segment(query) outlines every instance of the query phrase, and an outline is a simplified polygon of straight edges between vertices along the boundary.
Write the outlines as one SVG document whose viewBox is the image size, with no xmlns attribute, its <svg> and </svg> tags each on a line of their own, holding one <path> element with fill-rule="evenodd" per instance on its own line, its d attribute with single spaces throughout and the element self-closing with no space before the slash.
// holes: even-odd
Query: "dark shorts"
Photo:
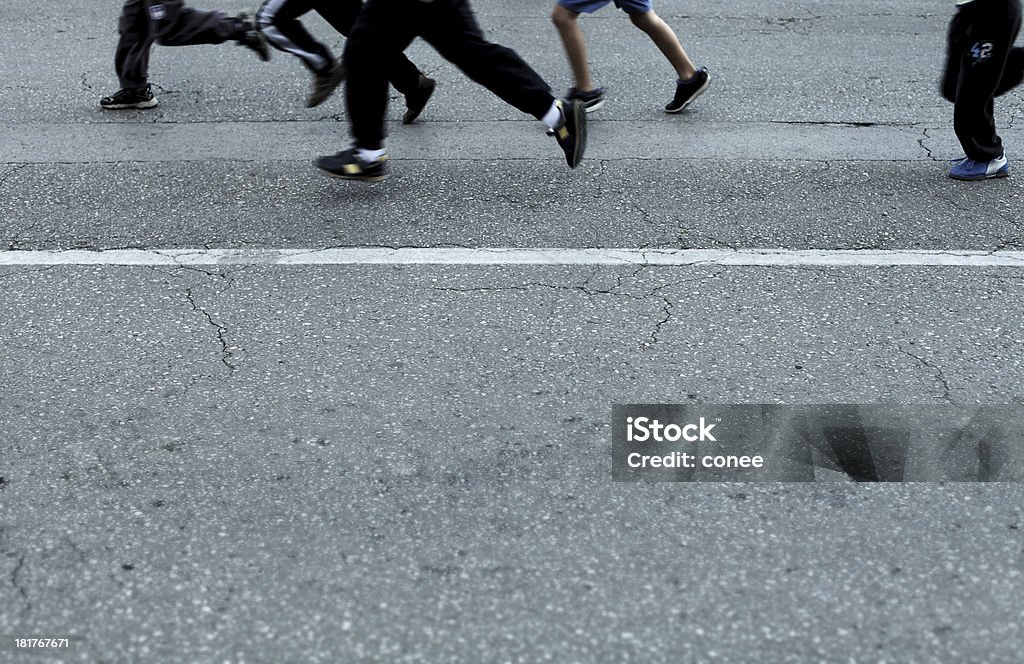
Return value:
<svg viewBox="0 0 1024 664">
<path fill-rule="evenodd" d="M 643 14 L 652 11 L 652 5 L 651 0 L 558 0 L 558 4 L 571 11 L 578 13 L 592 13 L 613 2 L 619 8 L 628 14 L 634 15 Z"/>
</svg>

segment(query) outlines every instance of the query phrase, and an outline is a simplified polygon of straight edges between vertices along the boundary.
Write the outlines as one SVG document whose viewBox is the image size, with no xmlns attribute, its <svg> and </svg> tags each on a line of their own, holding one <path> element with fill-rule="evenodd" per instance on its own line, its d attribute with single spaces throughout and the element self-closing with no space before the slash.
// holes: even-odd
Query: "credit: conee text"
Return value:
<svg viewBox="0 0 1024 664">
<path fill-rule="evenodd" d="M 630 468 L 698 468 L 698 455 L 677 452 L 663 455 L 651 455 L 634 452 L 627 455 L 627 463 Z M 741 468 L 762 468 L 765 460 L 760 456 L 734 455 L 704 455 L 699 457 L 699 466 L 706 469 Z"/>
</svg>

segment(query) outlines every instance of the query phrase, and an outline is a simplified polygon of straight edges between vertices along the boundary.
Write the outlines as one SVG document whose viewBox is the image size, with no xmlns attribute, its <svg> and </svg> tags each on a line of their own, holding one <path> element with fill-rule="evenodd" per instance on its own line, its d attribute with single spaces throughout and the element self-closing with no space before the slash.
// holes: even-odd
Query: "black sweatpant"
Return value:
<svg viewBox="0 0 1024 664">
<path fill-rule="evenodd" d="M 346 103 L 356 147 L 376 150 L 383 146 L 387 97 L 387 73 L 415 37 L 420 36 L 471 79 L 487 88 L 512 106 L 539 119 L 546 114 L 554 100 L 547 83 L 511 49 L 488 42 L 476 21 L 468 0 L 368 0 L 355 24 L 344 51 L 344 59 L 348 72 Z"/>
<path fill-rule="evenodd" d="M 1002 142 L 996 131 L 994 116 L 994 99 L 1020 84 L 1024 76 L 1024 49 L 1012 47 L 1021 27 L 1021 0 L 975 0 L 959 7 L 949 26 L 947 60 L 941 85 L 943 96 L 954 103 L 954 129 L 967 157 L 980 162 L 990 161 L 1003 155 Z"/>
<path fill-rule="evenodd" d="M 154 42 L 166 46 L 178 46 L 202 44 L 217 44 L 240 36 L 242 31 L 241 22 L 236 18 L 227 16 L 223 11 L 203 11 L 186 7 L 183 0 L 126 0 L 119 20 L 119 39 L 115 55 L 115 69 L 122 88 L 137 88 L 146 85 L 148 78 L 148 67 L 151 48 Z"/>
<path fill-rule="evenodd" d="M 334 62 L 332 54 L 328 48 L 312 36 L 297 18 L 311 11 L 317 12 L 324 20 L 345 37 L 349 36 L 363 5 L 362 0 L 264 0 L 256 14 L 257 24 L 271 45 L 280 50 L 297 56 L 309 70 L 316 74 L 326 74 Z M 400 93 L 406 94 L 416 89 L 419 84 L 420 70 L 403 55 L 395 60 L 394 70 L 390 71 L 388 78 Z"/>
</svg>

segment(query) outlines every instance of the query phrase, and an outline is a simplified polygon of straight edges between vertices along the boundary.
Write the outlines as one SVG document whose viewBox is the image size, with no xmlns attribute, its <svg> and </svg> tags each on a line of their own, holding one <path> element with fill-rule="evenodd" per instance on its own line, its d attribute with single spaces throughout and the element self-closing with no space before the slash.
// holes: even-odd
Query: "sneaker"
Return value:
<svg viewBox="0 0 1024 664">
<path fill-rule="evenodd" d="M 997 178 L 1009 177 L 1009 168 L 1008 161 L 1004 155 L 996 159 L 986 162 L 965 158 L 954 165 L 949 172 L 949 177 L 959 180 L 973 181 Z"/>
<path fill-rule="evenodd" d="M 371 162 L 366 161 L 360 156 L 355 148 L 350 148 L 335 155 L 322 156 L 315 160 L 314 165 L 321 171 L 330 176 L 343 179 L 373 182 L 384 180 L 387 176 L 387 156 L 385 155 Z"/>
<path fill-rule="evenodd" d="M 421 74 L 418 88 L 406 95 L 406 101 L 407 109 L 402 119 L 402 124 L 412 124 L 419 117 L 433 93 L 436 87 L 436 81 Z"/>
<path fill-rule="evenodd" d="M 587 135 L 586 118 L 586 113 L 583 102 L 571 100 L 559 100 L 558 104 L 563 118 L 561 123 L 553 129 L 553 133 L 559 145 L 565 153 L 566 160 L 570 168 L 575 168 L 581 161 L 585 153 Z"/>
<path fill-rule="evenodd" d="M 688 80 L 684 81 L 677 81 L 677 85 L 675 95 L 672 101 L 666 105 L 664 110 L 668 113 L 677 113 L 682 111 L 686 108 L 702 94 L 703 94 L 710 84 L 711 79 L 707 69 L 703 67 L 697 71 L 695 76 Z"/>
<path fill-rule="evenodd" d="M 315 76 L 312 85 L 311 91 L 306 103 L 307 108 L 311 108 L 317 106 L 326 100 L 333 92 L 346 78 L 346 70 L 342 61 L 338 59 L 325 74 Z"/>
<path fill-rule="evenodd" d="M 252 16 L 248 12 L 244 12 L 236 16 L 241 25 L 241 34 L 237 39 L 238 43 L 255 52 L 261 60 L 265 62 L 270 60 L 271 55 L 270 48 L 263 34 L 258 28 L 255 23 Z"/>
<path fill-rule="evenodd" d="M 605 97 L 603 88 L 597 87 L 590 91 L 582 92 L 573 86 L 567 94 L 566 98 L 571 100 L 578 101 L 582 103 L 586 112 L 589 113 L 597 110 L 604 106 Z"/>
<path fill-rule="evenodd" d="M 145 109 L 152 108 L 158 105 L 158 101 L 152 93 L 149 83 L 147 85 L 137 88 L 125 88 L 120 90 L 113 95 L 102 98 L 100 102 L 101 107 L 108 110 L 131 109 Z"/>
</svg>

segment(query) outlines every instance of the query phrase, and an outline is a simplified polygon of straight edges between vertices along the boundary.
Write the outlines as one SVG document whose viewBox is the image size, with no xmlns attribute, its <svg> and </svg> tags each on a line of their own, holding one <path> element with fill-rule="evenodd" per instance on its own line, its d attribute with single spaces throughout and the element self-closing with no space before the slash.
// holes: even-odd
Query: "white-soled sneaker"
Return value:
<svg viewBox="0 0 1024 664">
<path fill-rule="evenodd" d="M 977 161 L 969 158 L 965 158 L 954 165 L 949 172 L 949 177 L 959 180 L 974 181 L 998 178 L 1004 178 L 1009 176 L 1009 164 L 1004 154 L 998 158 L 987 162 Z"/>
</svg>

